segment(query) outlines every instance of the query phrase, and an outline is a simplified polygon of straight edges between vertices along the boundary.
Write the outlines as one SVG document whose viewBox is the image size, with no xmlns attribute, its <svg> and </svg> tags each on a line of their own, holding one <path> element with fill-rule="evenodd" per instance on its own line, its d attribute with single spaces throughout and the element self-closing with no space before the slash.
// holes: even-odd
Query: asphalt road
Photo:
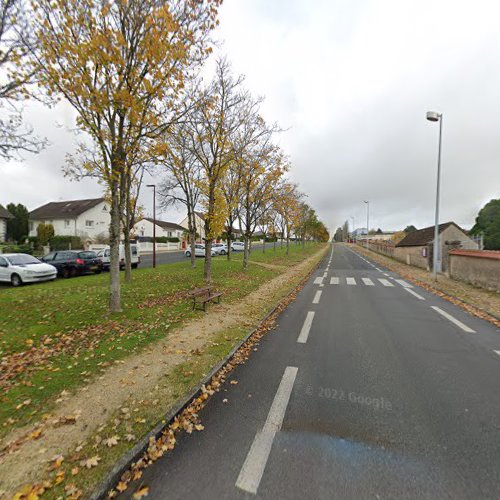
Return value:
<svg viewBox="0 0 500 500">
<path fill-rule="evenodd" d="M 248 499 L 255 496 L 268 499 L 375 498 L 500 498 L 500 331 L 490 324 L 468 314 L 452 304 L 408 283 L 341 246 L 336 246 L 291 305 L 280 315 L 278 328 L 266 336 L 246 364 L 233 371 L 231 378 L 238 381 L 237 386 L 226 382 L 223 390 L 212 398 L 200 415 L 205 431 L 181 437 L 175 450 L 147 469 L 140 481 L 126 491 L 129 496 L 139 484 L 149 485 L 149 498 L 190 499 Z"/>
<path fill-rule="evenodd" d="M 157 265 L 168 264 L 181 261 L 188 261 L 189 259 L 184 255 L 184 251 L 177 251 L 173 252 L 172 251 L 168 252 L 157 252 L 156 259 Z M 153 263 L 153 257 L 152 253 L 150 254 L 141 254 L 141 261 L 140 268 L 152 267 Z M 262 248 L 262 244 L 255 244 L 251 247 L 255 250 L 260 248 Z M 271 248 L 272 244 L 268 243 L 266 247 Z M 199 260 L 203 261 L 203 258 L 199 258 Z"/>
</svg>

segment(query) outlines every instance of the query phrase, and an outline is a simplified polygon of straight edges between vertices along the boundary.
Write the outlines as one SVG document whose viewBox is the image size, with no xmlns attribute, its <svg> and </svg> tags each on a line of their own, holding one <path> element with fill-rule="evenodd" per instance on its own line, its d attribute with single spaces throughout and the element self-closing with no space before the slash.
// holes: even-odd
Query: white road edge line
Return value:
<svg viewBox="0 0 500 500">
<path fill-rule="evenodd" d="M 306 343 L 308 338 L 309 333 L 312 325 L 312 323 L 315 313 L 314 311 L 309 311 L 307 314 L 306 318 L 302 327 L 301 331 L 297 340 L 298 343 Z"/>
<path fill-rule="evenodd" d="M 267 463 L 275 435 L 281 428 L 298 370 L 298 368 L 288 366 L 285 370 L 272 404 L 265 423 L 262 430 L 258 431 L 256 435 L 242 467 L 235 485 L 238 488 L 249 493 L 256 494 Z"/>
<path fill-rule="evenodd" d="M 431 306 L 432 308 L 444 317 L 453 323 L 464 331 L 468 333 L 477 333 L 472 329 L 448 313 L 436 306 Z"/>
<path fill-rule="evenodd" d="M 403 288 L 407 291 L 413 295 L 417 298 L 421 300 L 425 300 L 425 298 L 417 293 L 413 290 L 409 288 Z"/>
<path fill-rule="evenodd" d="M 316 292 L 312 302 L 314 304 L 318 304 L 320 300 L 322 293 L 322 292 L 323 291 L 320 290 L 316 291 Z"/>
<path fill-rule="evenodd" d="M 500 350 L 494 350 L 495 353 L 500 356 Z"/>
</svg>

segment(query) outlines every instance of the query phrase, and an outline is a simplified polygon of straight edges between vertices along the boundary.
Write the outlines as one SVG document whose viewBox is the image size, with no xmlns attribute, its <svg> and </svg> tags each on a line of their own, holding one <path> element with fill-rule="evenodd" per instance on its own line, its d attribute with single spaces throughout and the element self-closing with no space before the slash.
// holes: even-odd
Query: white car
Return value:
<svg viewBox="0 0 500 500">
<path fill-rule="evenodd" d="M 212 249 L 215 251 L 217 255 L 226 255 L 227 253 L 227 245 L 223 243 L 215 243 L 213 244 L 212 245 Z"/>
<path fill-rule="evenodd" d="M 42 262 L 36 258 L 28 254 L 17 253 L 13 254 L 0 254 L 0 281 L 9 282 L 14 286 L 20 286 L 25 283 L 30 283 L 50 280 L 54 280 L 57 276 L 57 269 L 52 265 Z"/>
<path fill-rule="evenodd" d="M 97 255 L 100 259 L 103 265 L 103 270 L 109 271 L 110 267 L 110 247 L 106 245 L 106 247 L 98 251 Z M 131 251 L 131 267 L 134 269 L 138 267 L 141 261 L 139 253 L 138 245 L 134 243 L 130 243 Z M 122 271 L 125 267 L 125 248 L 124 244 L 119 244 L 119 250 L 120 268 Z"/>
<path fill-rule="evenodd" d="M 205 257 L 205 246 L 201 244 L 196 244 L 195 247 L 195 257 Z M 191 257 L 191 247 L 190 247 L 184 252 L 186 257 Z M 212 257 L 216 255 L 216 253 L 212 247 L 211 253 Z"/>
<path fill-rule="evenodd" d="M 244 242 L 243 242 L 236 241 L 231 243 L 231 247 L 233 251 L 237 252 L 239 251 L 243 252 L 244 250 Z"/>
</svg>

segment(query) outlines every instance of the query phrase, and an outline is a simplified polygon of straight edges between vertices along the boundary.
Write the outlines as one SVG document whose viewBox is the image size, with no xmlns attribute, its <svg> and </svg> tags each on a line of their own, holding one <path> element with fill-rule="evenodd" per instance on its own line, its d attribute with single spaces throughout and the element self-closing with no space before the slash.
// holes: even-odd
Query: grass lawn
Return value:
<svg viewBox="0 0 500 500">
<path fill-rule="evenodd" d="M 186 290 L 203 285 L 203 260 L 199 259 L 193 271 L 188 261 L 160 266 L 156 269 L 138 269 L 133 271 L 133 282 L 122 286 L 123 313 L 111 316 L 107 310 L 109 276 L 105 274 L 62 280 L 17 288 L 0 287 L 0 390 L 0 436 L 7 434 L 11 429 L 39 420 L 51 409 L 60 393 L 65 390 L 70 392 L 80 386 L 89 384 L 93 378 L 103 373 L 110 364 L 144 348 L 156 340 L 167 337 L 174 328 L 193 316 L 203 313 L 191 311 L 192 302 L 185 297 Z M 213 282 L 216 289 L 224 292 L 224 302 L 231 303 L 241 298 L 278 274 L 279 270 L 253 265 L 245 272 L 241 266 L 242 254 L 234 254 L 232 262 L 220 257 L 213 259 Z M 319 250 L 318 244 L 290 245 L 290 255 L 286 256 L 284 248 L 277 247 L 275 252 L 270 243 L 265 252 L 258 248 L 251 253 L 251 260 L 281 265 L 289 265 L 300 261 Z"/>
</svg>

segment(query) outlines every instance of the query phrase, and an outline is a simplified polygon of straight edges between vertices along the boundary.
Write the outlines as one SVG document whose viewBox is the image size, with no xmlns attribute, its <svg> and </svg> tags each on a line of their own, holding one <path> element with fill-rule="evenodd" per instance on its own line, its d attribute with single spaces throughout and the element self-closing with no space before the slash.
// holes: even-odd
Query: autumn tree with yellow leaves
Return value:
<svg viewBox="0 0 500 500">
<path fill-rule="evenodd" d="M 212 276 L 212 261 L 211 257 L 212 241 L 224 232 L 227 216 L 226 202 L 222 190 L 222 183 L 228 170 L 234 162 L 235 152 L 233 139 L 248 117 L 248 107 L 250 100 L 250 95 L 243 87 L 243 77 L 233 75 L 229 64 L 226 59 L 217 59 L 216 64 L 216 73 L 214 78 L 206 88 L 199 90 L 200 94 L 192 111 L 187 115 L 186 120 L 188 124 L 185 130 L 185 134 L 188 139 L 188 147 L 201 167 L 201 178 L 199 183 L 201 192 L 201 203 L 205 217 L 205 247 L 204 280 L 209 283 Z"/>
<path fill-rule="evenodd" d="M 110 290 L 110 311 L 121 312 L 119 258 L 120 222 L 128 196 L 132 163 L 128 158 L 152 157 L 151 141 L 178 120 L 177 102 L 182 94 L 187 70 L 194 64 L 201 62 L 210 51 L 210 33 L 217 22 L 217 13 L 221 0 L 187 0 L 171 1 L 149 0 L 33 0 L 34 29 L 38 44 L 33 54 L 33 67 L 49 95 L 62 96 L 77 111 L 77 125 L 99 154 L 99 162 L 91 162 L 83 166 L 90 169 L 98 168 L 97 173 L 110 195 L 111 203 L 110 245 L 111 249 Z"/>
</svg>

